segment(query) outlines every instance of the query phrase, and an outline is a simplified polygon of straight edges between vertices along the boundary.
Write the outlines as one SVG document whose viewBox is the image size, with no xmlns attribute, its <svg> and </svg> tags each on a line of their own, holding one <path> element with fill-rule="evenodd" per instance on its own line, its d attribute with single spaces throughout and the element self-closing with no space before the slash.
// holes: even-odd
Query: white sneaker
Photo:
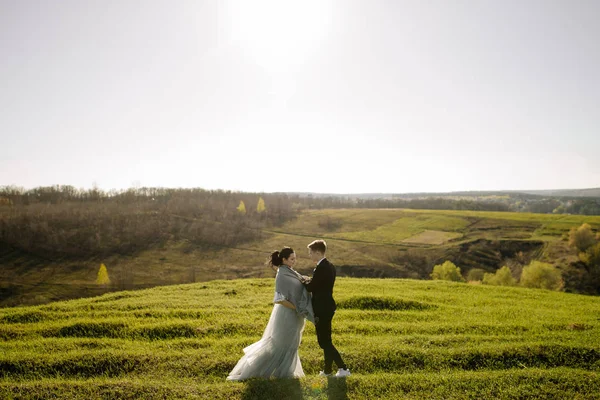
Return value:
<svg viewBox="0 0 600 400">
<path fill-rule="evenodd" d="M 319 376 L 324 377 L 331 377 L 333 376 L 333 372 L 328 374 L 324 373 L 324 371 L 320 371 Z"/>
<path fill-rule="evenodd" d="M 340 368 L 335 375 L 336 378 L 344 378 L 350 376 L 351 374 L 349 370 L 350 369 L 344 369 Z"/>
</svg>

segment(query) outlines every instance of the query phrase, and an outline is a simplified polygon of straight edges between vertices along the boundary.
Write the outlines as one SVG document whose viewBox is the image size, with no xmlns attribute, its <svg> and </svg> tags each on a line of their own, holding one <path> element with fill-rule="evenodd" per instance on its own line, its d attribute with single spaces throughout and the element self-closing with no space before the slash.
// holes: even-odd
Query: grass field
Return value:
<svg viewBox="0 0 600 400">
<path fill-rule="evenodd" d="M 346 380 L 328 380 L 318 377 L 322 356 L 317 344 L 313 325 L 307 323 L 299 353 L 307 377 L 299 380 L 253 380 L 241 383 L 226 382 L 225 378 L 242 354 L 242 348 L 258 340 L 271 312 L 274 282 L 272 278 L 210 282 L 160 287 L 145 290 L 112 293 L 97 297 L 26 307 L 0 309 L 0 398 L 57 398 L 78 399 L 114 398 L 325 399 L 331 398 L 370 399 L 378 398 L 443 399 L 563 398 L 584 399 L 600 398 L 600 298 L 530 289 L 494 287 L 435 281 L 339 278 L 336 284 L 335 296 L 339 306 L 334 322 L 334 341 L 354 374 Z"/>
<path fill-rule="evenodd" d="M 103 290 L 94 284 L 100 263 L 106 264 L 110 277 L 117 287 L 121 277 L 129 270 L 134 287 L 144 287 L 221 279 L 268 277 L 270 272 L 262 265 L 269 252 L 286 245 L 295 248 L 299 256 L 298 269 L 304 272 L 310 271 L 311 265 L 305 253 L 307 243 L 316 238 L 326 238 L 330 255 L 341 275 L 356 276 L 415 278 L 427 278 L 434 263 L 452 259 L 466 272 L 469 268 L 480 267 L 492 271 L 510 261 L 512 255 L 504 255 L 506 244 L 516 255 L 522 244 L 526 259 L 532 258 L 563 266 L 577 259 L 564 239 L 569 229 L 587 222 L 596 230 L 600 230 L 600 216 L 530 214 L 526 213 L 396 209 L 333 209 L 303 211 L 298 218 L 281 226 L 263 230 L 257 240 L 232 248 L 203 249 L 186 242 L 167 242 L 132 256 L 110 255 L 82 260 L 47 260 L 15 251 L 0 252 L 0 305 L 37 304 L 60 299 L 101 294 Z M 460 256 L 461 247 L 481 240 L 474 252 L 467 247 L 470 258 Z M 2 282 L 11 284 L 3 288 Z"/>
</svg>

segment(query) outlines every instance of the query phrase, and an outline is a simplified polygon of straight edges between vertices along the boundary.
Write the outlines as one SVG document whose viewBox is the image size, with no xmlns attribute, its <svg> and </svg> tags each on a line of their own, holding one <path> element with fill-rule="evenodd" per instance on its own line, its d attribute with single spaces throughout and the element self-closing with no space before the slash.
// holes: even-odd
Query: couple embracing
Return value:
<svg viewBox="0 0 600 400">
<path fill-rule="evenodd" d="M 324 353 L 324 370 L 320 372 L 319 376 L 348 377 L 350 373 L 337 350 L 332 343 L 331 334 L 331 324 L 336 308 L 332 293 L 336 277 L 335 267 L 325 258 L 327 248 L 324 240 L 316 240 L 307 245 L 310 259 L 316 263 L 312 278 L 300 274 L 293 269 L 296 262 L 296 255 L 293 249 L 287 247 L 272 254 L 267 263 L 273 268 L 277 268 L 275 287 L 274 306 L 268 323 L 260 340 L 243 349 L 244 355 L 232 370 L 226 380 L 243 380 L 254 377 L 267 378 L 299 378 L 304 376 L 298 352 L 306 319 L 315 324 L 318 342 Z M 337 373 L 333 373 L 333 362 L 339 367 Z"/>
</svg>

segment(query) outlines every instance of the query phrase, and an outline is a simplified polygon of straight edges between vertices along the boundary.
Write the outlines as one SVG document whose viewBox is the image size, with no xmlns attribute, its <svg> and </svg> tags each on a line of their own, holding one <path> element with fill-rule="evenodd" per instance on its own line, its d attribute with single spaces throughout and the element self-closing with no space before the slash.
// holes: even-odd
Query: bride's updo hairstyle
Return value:
<svg viewBox="0 0 600 400">
<path fill-rule="evenodd" d="M 267 260 L 266 264 L 274 270 L 278 267 L 282 265 L 284 259 L 288 259 L 295 251 L 290 247 L 285 247 L 280 251 L 274 251 L 271 255 Z"/>
</svg>

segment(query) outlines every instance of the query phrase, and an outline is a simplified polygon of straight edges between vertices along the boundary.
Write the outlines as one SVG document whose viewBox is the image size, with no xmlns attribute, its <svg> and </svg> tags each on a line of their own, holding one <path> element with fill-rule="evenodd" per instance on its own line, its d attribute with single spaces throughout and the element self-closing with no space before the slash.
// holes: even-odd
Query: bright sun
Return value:
<svg viewBox="0 0 600 400">
<path fill-rule="evenodd" d="M 313 49 L 318 46 L 319 41 L 326 37 L 331 21 L 331 6 L 328 1 L 312 0 L 296 1 L 274 0 L 243 0 L 230 3 L 228 9 L 229 30 L 232 41 L 238 43 L 248 55 L 252 57 L 257 64 L 271 72 L 276 73 L 302 63 L 310 57 Z"/>
</svg>

